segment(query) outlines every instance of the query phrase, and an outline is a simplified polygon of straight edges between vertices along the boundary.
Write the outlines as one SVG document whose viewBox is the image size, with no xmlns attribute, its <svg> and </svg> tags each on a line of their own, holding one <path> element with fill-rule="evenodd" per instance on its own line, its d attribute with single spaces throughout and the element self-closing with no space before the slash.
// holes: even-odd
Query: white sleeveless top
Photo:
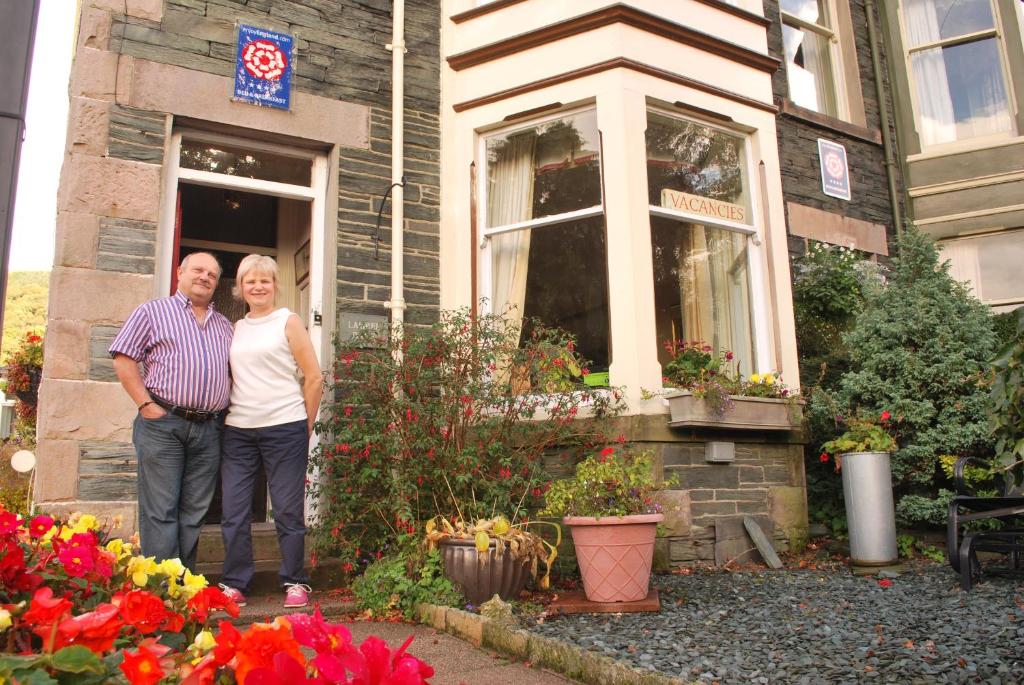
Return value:
<svg viewBox="0 0 1024 685">
<path fill-rule="evenodd" d="M 254 318 L 248 315 L 236 323 L 230 350 L 230 362 L 232 381 L 229 412 L 225 421 L 227 425 L 242 428 L 262 428 L 307 419 L 298 366 L 292 354 L 285 332 L 285 327 L 291 312 L 286 308 L 281 308 L 264 317 Z"/>
</svg>

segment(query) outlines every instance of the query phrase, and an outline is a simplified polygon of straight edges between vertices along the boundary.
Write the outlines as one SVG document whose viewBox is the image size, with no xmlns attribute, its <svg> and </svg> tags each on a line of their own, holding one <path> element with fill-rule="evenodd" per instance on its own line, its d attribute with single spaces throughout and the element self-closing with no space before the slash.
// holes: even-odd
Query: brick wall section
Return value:
<svg viewBox="0 0 1024 685">
<path fill-rule="evenodd" d="M 826 211 L 887 226 L 890 242 L 893 236 L 893 213 L 888 196 L 884 151 L 881 145 L 845 133 L 834 128 L 815 125 L 797 117 L 782 114 L 778 117 L 777 128 L 784 199 Z M 877 130 L 880 126 L 879 110 L 863 0 L 848 0 L 856 41 L 856 50 L 867 128 Z M 846 147 L 851 178 L 851 202 L 827 196 L 821 190 L 820 169 L 817 148 L 818 137 L 838 142 Z M 764 0 L 765 16 L 774 21 L 768 30 L 768 46 L 770 54 L 784 60 L 781 25 L 778 0 Z M 773 90 L 777 106 L 788 96 L 785 64 L 773 76 Z M 884 53 L 880 50 L 893 144 L 895 147 L 895 135 L 892 100 L 889 94 L 888 71 Z M 804 239 L 791 237 L 789 243 L 791 253 L 802 254 L 804 250 Z M 897 177 L 897 191 L 902 196 L 902 179 Z M 898 151 L 894 146 L 893 157 L 898 160 Z"/>
<path fill-rule="evenodd" d="M 385 314 L 384 302 L 390 297 L 390 201 L 383 212 L 379 258 L 374 258 L 374 229 L 381 198 L 391 182 L 390 137 L 391 115 L 391 53 L 384 48 L 391 39 L 391 1 L 385 0 L 168 0 L 161 23 L 116 14 L 111 29 L 110 49 L 127 55 L 224 76 L 234 73 L 235 22 L 248 23 L 292 34 L 297 39 L 293 88 L 319 96 L 371 106 L 371 146 L 369 150 L 347 148 L 340 150 L 337 240 L 338 247 L 337 284 L 338 307 L 350 311 Z M 439 304 L 439 35 L 440 9 L 438 0 L 414 0 L 406 4 L 405 111 L 406 174 L 405 203 L 405 293 L 408 320 L 417 324 L 435 321 Z M 162 162 L 158 157 L 150 157 L 158 120 L 161 139 L 163 115 L 116 107 L 112 114 L 110 154 L 141 161 Z"/>
</svg>

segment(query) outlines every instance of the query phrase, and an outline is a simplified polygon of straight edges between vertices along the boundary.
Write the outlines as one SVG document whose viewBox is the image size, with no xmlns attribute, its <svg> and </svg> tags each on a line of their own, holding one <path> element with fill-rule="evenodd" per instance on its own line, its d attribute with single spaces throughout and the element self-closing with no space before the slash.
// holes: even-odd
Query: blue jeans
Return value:
<svg viewBox="0 0 1024 685">
<path fill-rule="evenodd" d="M 230 426 L 224 427 L 221 469 L 223 499 L 221 524 L 225 553 L 222 582 L 243 592 L 247 590 L 254 573 L 251 524 L 254 489 L 261 463 L 266 472 L 275 526 L 282 558 L 279 574 L 282 583 L 309 583 L 304 567 L 306 531 L 304 509 L 309 437 L 307 430 L 307 421 L 303 420 L 261 428 L 241 428 Z"/>
<path fill-rule="evenodd" d="M 142 555 L 155 557 L 158 562 L 164 559 L 177 558 L 190 570 L 195 570 L 196 556 L 201 527 L 214 493 L 220 458 L 220 421 L 191 422 L 169 413 L 157 419 L 147 419 L 137 414 L 133 427 L 133 440 L 137 461 L 140 540 Z"/>
</svg>

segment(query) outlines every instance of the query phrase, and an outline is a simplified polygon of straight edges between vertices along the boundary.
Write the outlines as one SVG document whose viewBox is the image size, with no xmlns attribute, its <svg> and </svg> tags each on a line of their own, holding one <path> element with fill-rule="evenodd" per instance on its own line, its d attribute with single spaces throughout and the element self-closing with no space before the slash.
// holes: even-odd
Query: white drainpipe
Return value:
<svg viewBox="0 0 1024 685">
<path fill-rule="evenodd" d="M 403 231 L 404 215 L 404 192 L 401 184 L 404 172 L 404 55 L 406 51 L 404 36 L 404 23 L 405 5 L 404 0 L 393 0 L 393 41 L 386 46 L 392 53 L 392 180 L 393 186 L 391 198 L 391 299 L 384 304 L 391 312 L 391 322 L 394 330 L 399 330 L 404 320 L 405 303 L 403 282 L 404 276 L 404 235 Z"/>
</svg>

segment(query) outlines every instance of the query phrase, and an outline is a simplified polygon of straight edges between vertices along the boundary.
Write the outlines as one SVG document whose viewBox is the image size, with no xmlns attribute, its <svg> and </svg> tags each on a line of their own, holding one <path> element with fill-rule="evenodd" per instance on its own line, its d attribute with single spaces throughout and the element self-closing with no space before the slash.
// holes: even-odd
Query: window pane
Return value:
<svg viewBox="0 0 1024 685">
<path fill-rule="evenodd" d="M 783 33 L 785 50 L 789 99 L 798 105 L 831 116 L 837 116 L 837 110 L 829 43 L 829 38 L 814 32 L 804 30 L 784 24 Z"/>
<path fill-rule="evenodd" d="M 493 292 L 492 297 L 495 312 L 504 312 L 509 305 L 514 305 L 511 315 L 538 319 L 546 325 L 566 330 L 576 337 L 580 353 L 592 362 L 591 369 L 597 371 L 607 370 L 610 361 L 608 299 L 605 232 L 604 217 L 594 217 L 586 220 L 500 234 L 491 238 Z"/>
<path fill-rule="evenodd" d="M 827 15 L 823 6 L 823 0 L 782 0 L 780 4 L 782 10 L 807 22 L 824 26 L 828 26 Z"/>
<path fill-rule="evenodd" d="M 976 296 L 984 302 L 1007 300 L 1024 300 L 1024 282 L 1019 278 L 1020 268 L 1024 261 L 1024 230 L 1016 230 L 969 239 L 954 240 L 942 243 L 942 257 L 951 261 L 950 273 L 956 280 L 969 282 Z"/>
<path fill-rule="evenodd" d="M 599 146 L 595 111 L 588 111 L 542 124 L 532 128 L 489 138 L 486 143 L 488 192 L 487 225 L 493 227 L 510 224 L 600 205 L 601 199 Z"/>
<path fill-rule="evenodd" d="M 916 88 L 922 143 L 926 145 L 959 140 L 1011 130 L 1012 123 L 995 39 L 984 39 L 959 45 L 921 51 L 910 55 Z"/>
<path fill-rule="evenodd" d="M 307 186 L 311 185 L 311 160 L 246 149 L 228 145 L 212 144 L 184 139 L 181 144 L 180 163 L 181 168 L 205 171 L 233 176 Z"/>
<path fill-rule="evenodd" d="M 738 233 L 652 216 L 651 223 L 657 336 L 659 340 L 659 361 L 664 367 L 670 356 L 660 343 L 666 340 L 702 341 L 718 350 L 733 351 L 742 373 L 752 373 L 755 367 L 752 341 L 747 243 L 746 237 Z"/>
<path fill-rule="evenodd" d="M 994 19 L 990 0 L 904 0 L 904 17 L 910 47 L 994 28 Z"/>
<path fill-rule="evenodd" d="M 672 208 L 741 223 L 751 223 L 749 194 L 746 190 L 746 163 L 743 139 L 700 124 L 649 112 L 646 135 L 649 205 Z"/>
</svg>

